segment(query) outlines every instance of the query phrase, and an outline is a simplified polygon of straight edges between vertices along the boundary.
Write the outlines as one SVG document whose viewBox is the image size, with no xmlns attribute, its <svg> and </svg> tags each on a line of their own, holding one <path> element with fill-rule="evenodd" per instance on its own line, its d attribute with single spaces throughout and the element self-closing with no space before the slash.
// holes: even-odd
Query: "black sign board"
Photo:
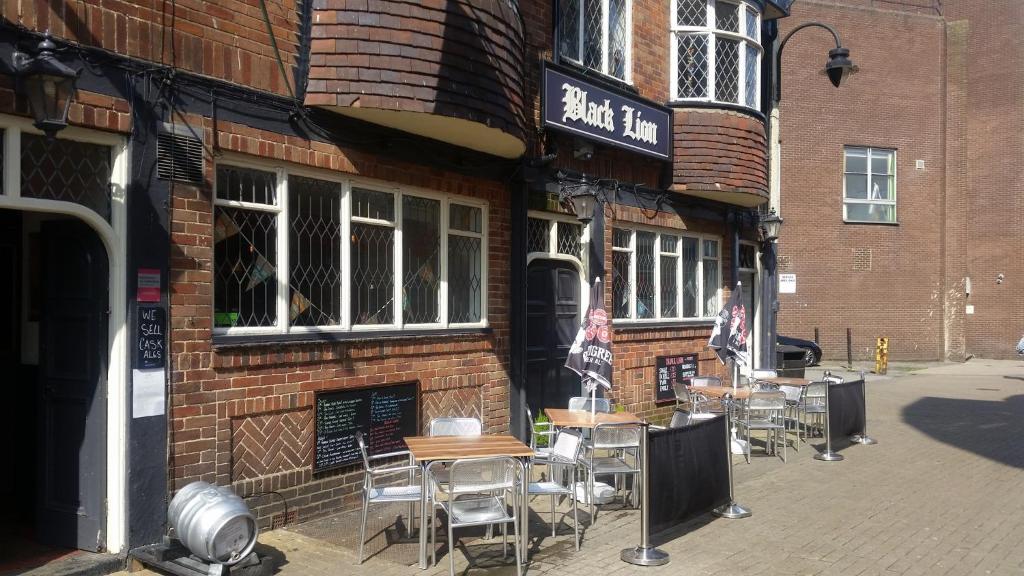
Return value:
<svg viewBox="0 0 1024 576">
<path fill-rule="evenodd" d="M 165 347 L 166 325 L 166 312 L 162 307 L 152 306 L 139 306 L 137 313 L 137 328 L 136 332 L 137 344 L 137 356 L 136 369 L 145 369 L 164 368 L 167 356 Z"/>
<path fill-rule="evenodd" d="M 354 433 L 361 431 L 366 439 L 368 451 L 371 455 L 407 449 L 402 437 L 419 435 L 418 382 L 410 382 L 390 386 L 321 392 L 316 395 L 315 406 L 315 439 L 314 472 L 318 472 L 352 463 L 361 459 Z"/>
<path fill-rule="evenodd" d="M 678 382 L 682 383 L 691 378 L 698 375 L 698 354 L 685 354 L 674 356 L 656 356 L 656 379 L 655 402 L 665 402 L 674 400 L 675 396 L 672 383 Z"/>
<path fill-rule="evenodd" d="M 543 75 L 542 121 L 544 126 L 587 137 L 609 145 L 665 160 L 671 160 L 672 140 L 672 110 L 653 102 L 596 82 L 568 69 L 545 62 Z"/>
</svg>

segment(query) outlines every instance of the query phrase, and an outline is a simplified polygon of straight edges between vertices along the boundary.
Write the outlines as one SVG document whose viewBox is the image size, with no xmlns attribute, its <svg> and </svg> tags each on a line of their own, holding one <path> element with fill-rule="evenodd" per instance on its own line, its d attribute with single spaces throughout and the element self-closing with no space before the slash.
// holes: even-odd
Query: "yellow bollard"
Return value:
<svg viewBox="0 0 1024 576">
<path fill-rule="evenodd" d="M 876 344 L 876 357 L 875 374 L 887 374 L 888 358 L 888 343 L 889 339 L 886 337 L 878 337 Z"/>
</svg>

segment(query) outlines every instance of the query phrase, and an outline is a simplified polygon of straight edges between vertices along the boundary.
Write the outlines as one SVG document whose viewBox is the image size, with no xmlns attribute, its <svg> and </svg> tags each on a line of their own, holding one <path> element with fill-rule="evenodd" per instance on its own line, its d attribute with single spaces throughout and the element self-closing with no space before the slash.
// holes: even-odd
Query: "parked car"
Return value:
<svg viewBox="0 0 1024 576">
<path fill-rule="evenodd" d="M 821 359 L 822 351 L 819 345 L 813 341 L 779 335 L 777 337 L 777 353 L 779 360 L 779 365 L 788 367 L 793 366 L 802 360 L 802 366 L 807 367 L 818 365 Z"/>
</svg>

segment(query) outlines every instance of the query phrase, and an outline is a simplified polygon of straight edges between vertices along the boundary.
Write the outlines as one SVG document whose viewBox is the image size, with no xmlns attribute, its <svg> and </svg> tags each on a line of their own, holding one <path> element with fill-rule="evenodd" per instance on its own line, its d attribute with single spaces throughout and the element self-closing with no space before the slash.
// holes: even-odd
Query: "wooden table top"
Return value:
<svg viewBox="0 0 1024 576">
<path fill-rule="evenodd" d="M 405 437 L 404 439 L 413 457 L 420 462 L 439 460 L 455 460 L 463 458 L 479 458 L 499 456 L 524 457 L 532 457 L 536 453 L 528 446 L 511 435 L 484 435 L 480 436 L 421 436 Z"/>
<path fill-rule="evenodd" d="M 710 397 L 721 398 L 728 394 L 732 395 L 736 399 L 741 400 L 749 398 L 752 391 L 750 388 L 742 387 L 734 390 L 731 386 L 709 386 L 705 387 L 688 387 L 691 392 L 705 395 Z"/>
<path fill-rule="evenodd" d="M 800 387 L 807 386 L 815 382 L 812 380 L 802 378 L 780 377 L 775 377 L 773 378 L 759 378 L 755 381 L 762 382 L 783 386 L 793 386 Z"/>
<path fill-rule="evenodd" d="M 592 415 L 589 411 L 579 411 L 564 409 L 548 408 L 544 410 L 553 425 L 559 427 L 592 428 L 599 424 L 642 423 L 641 419 L 629 412 L 597 413 Z"/>
</svg>

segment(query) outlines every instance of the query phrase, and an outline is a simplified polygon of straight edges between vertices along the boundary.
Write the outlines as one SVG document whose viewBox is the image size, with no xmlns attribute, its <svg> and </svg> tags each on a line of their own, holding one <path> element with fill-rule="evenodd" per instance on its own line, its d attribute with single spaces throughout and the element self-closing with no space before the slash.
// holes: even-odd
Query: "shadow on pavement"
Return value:
<svg viewBox="0 0 1024 576">
<path fill-rule="evenodd" d="M 903 421 L 940 442 L 966 450 L 988 459 L 1019 468 L 1024 468 L 1024 451 L 1021 447 L 1020 439 L 1024 429 L 1024 395 L 1016 395 L 1000 401 L 990 400 L 925 397 L 905 407 L 902 412 Z"/>
</svg>

